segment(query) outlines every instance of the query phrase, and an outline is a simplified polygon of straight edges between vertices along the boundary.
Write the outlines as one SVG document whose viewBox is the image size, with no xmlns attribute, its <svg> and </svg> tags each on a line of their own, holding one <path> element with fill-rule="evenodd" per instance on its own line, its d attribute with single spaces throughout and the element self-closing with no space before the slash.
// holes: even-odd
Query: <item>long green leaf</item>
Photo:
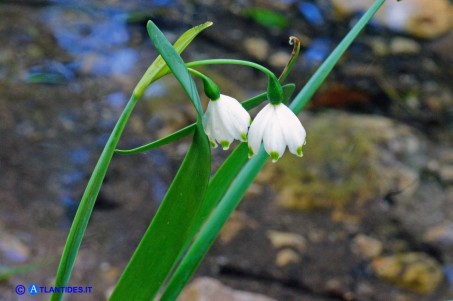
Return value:
<svg viewBox="0 0 453 301">
<path fill-rule="evenodd" d="M 160 55 L 154 62 L 147 70 L 136 86 L 134 90 L 133 94 L 141 96 L 146 88 L 153 82 L 157 80 L 169 72 L 169 68 L 164 61 Z M 205 23 L 194 27 L 183 33 L 173 46 L 177 53 L 181 53 L 193 40 L 199 33 L 205 29 L 213 24 L 212 22 L 207 22 Z"/>
<path fill-rule="evenodd" d="M 248 159 L 248 147 L 247 143 L 241 143 L 225 161 L 211 179 L 202 206 L 193 226 L 193 236 L 197 233 L 210 215 L 228 189 L 231 183 L 236 177 Z"/>
<path fill-rule="evenodd" d="M 165 61 L 159 56 L 151 65 L 137 85 L 130 99 L 122 113 L 107 142 L 94 169 L 81 200 L 66 241 L 58 269 L 55 282 L 55 286 L 66 286 L 69 281 L 76 257 L 89 221 L 94 205 L 104 179 L 115 149 L 132 111 L 141 96 L 148 85 L 153 82 L 161 71 L 165 73 Z M 188 30 L 177 40 L 174 46 L 177 52 L 181 53 L 201 31 L 211 25 L 211 21 Z M 51 297 L 51 301 L 57 301 L 62 299 L 63 294 L 55 293 Z"/>
<path fill-rule="evenodd" d="M 173 47 L 163 34 L 158 28 L 152 21 L 148 21 L 147 28 L 149 34 L 154 44 L 159 53 L 163 56 L 167 65 L 172 72 L 180 83 L 185 91 L 189 96 L 194 106 L 197 111 L 199 117 L 202 117 L 203 112 L 200 99 L 194 82 L 184 62 L 177 52 L 175 51 Z"/>
<path fill-rule="evenodd" d="M 165 290 L 161 301 L 171 301 L 175 300 L 198 266 L 215 240 L 222 227 L 237 206 L 240 202 L 246 191 L 253 181 L 268 159 L 268 157 L 262 146 L 257 155 L 245 164 L 244 168 L 240 172 L 202 229 L 170 280 L 169 284 Z M 306 85 L 295 98 L 291 105 L 291 109 L 297 114 L 299 113 L 322 83 L 344 53 L 357 36 L 386 0 L 376 0 L 375 2 L 345 37 L 315 73 Z"/>
<path fill-rule="evenodd" d="M 135 300 L 152 300 L 155 296 L 172 270 L 191 237 L 191 229 L 203 201 L 210 175 L 210 146 L 203 129 L 201 115 L 200 113 L 197 121 L 192 143 L 180 168 L 165 196 L 156 214 L 129 262 L 110 298 L 111 301 Z M 199 103 L 201 109 L 200 99 L 193 80 L 190 76 L 183 61 L 159 29 L 153 23 L 149 21 L 148 30 L 155 46 L 196 107 Z"/>
<path fill-rule="evenodd" d="M 115 153 L 123 155 L 140 153 L 154 149 L 170 143 L 174 141 L 178 140 L 189 135 L 193 133 L 196 127 L 196 123 L 194 123 L 181 129 L 165 137 L 144 145 L 128 150 L 116 149 Z"/>
</svg>

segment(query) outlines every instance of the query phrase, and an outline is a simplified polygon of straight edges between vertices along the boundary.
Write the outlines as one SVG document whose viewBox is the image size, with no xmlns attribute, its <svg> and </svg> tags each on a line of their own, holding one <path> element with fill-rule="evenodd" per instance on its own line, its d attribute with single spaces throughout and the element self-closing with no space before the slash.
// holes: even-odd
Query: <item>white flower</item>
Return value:
<svg viewBox="0 0 453 301">
<path fill-rule="evenodd" d="M 254 156 L 258 151 L 263 140 L 265 150 L 272 157 L 272 162 L 276 162 L 283 154 L 287 145 L 290 152 L 300 157 L 303 155 L 302 148 L 305 143 L 306 131 L 295 114 L 285 105 L 281 103 L 276 105 L 268 104 L 258 113 L 250 127 L 248 135 L 249 153 L 249 157 Z"/>
<path fill-rule="evenodd" d="M 203 117 L 203 125 L 205 132 L 209 138 L 212 147 L 217 147 L 216 141 L 221 145 L 224 150 L 228 149 L 234 139 L 240 140 L 244 142 L 247 141 L 247 133 L 251 120 L 250 116 L 248 113 L 237 100 L 231 97 L 221 94 L 219 99 L 210 101 Z"/>
</svg>

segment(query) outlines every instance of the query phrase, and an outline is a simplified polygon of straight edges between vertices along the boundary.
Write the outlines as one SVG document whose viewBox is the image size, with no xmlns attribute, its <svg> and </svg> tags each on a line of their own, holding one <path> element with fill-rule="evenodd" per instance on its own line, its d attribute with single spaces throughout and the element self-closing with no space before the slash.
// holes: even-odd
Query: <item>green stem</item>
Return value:
<svg viewBox="0 0 453 301">
<path fill-rule="evenodd" d="M 232 59 L 209 59 L 207 60 L 203 60 L 191 62 L 186 64 L 187 67 L 203 66 L 208 65 L 239 65 L 251 67 L 256 69 L 264 73 L 270 77 L 274 77 L 277 82 L 278 80 L 274 73 L 265 67 L 256 63 L 251 62 L 242 60 Z"/>
<path fill-rule="evenodd" d="M 290 60 L 289 61 L 287 65 L 284 69 L 282 73 L 279 78 L 279 80 L 282 84 L 286 79 L 289 74 L 292 70 L 297 59 L 299 55 L 300 49 L 300 41 L 297 37 L 291 36 L 289 41 L 290 45 L 293 45 L 293 49 Z"/>
<path fill-rule="evenodd" d="M 58 269 L 55 283 L 55 287 L 66 286 L 69 280 L 81 242 L 87 227 L 89 219 L 101 186 L 106 174 L 108 167 L 125 126 L 139 98 L 133 94 L 127 104 L 111 134 L 101 155 L 95 167 L 79 205 L 65 245 Z M 61 300 L 63 294 L 54 293 L 51 297 L 51 301 Z"/>
<path fill-rule="evenodd" d="M 188 71 L 201 79 L 203 83 L 205 96 L 206 95 L 211 101 L 217 101 L 220 97 L 220 91 L 218 87 L 213 80 L 212 80 L 207 76 L 200 72 L 196 70 L 191 68 L 187 68 Z"/>
<path fill-rule="evenodd" d="M 211 79 L 204 74 L 197 70 L 190 68 L 188 68 L 188 71 L 201 79 L 202 79 L 203 83 L 204 81 L 208 81 Z"/>
</svg>

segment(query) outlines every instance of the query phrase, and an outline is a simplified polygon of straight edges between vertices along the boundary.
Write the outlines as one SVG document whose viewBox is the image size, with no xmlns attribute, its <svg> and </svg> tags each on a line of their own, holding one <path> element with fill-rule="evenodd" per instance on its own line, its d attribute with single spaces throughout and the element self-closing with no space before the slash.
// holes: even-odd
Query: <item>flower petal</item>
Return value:
<svg viewBox="0 0 453 301">
<path fill-rule="evenodd" d="M 257 115 L 250 126 L 248 133 L 249 157 L 254 156 L 258 151 L 260 147 L 263 136 L 265 130 L 269 119 L 272 112 L 272 108 L 269 104 L 263 108 Z"/>
<path fill-rule="evenodd" d="M 279 120 L 276 115 L 276 108 L 273 108 L 273 112 L 271 117 L 268 122 L 269 122 L 263 137 L 263 141 L 266 152 L 271 156 L 272 162 L 276 162 L 280 158 L 284 152 L 286 147 L 285 139 Z"/>
<path fill-rule="evenodd" d="M 210 139 L 211 144 L 213 147 L 217 146 L 216 141 L 221 144 L 224 149 L 227 149 L 231 143 L 234 139 L 228 132 L 225 128 L 223 121 L 219 116 L 220 112 L 220 107 L 218 101 L 213 102 L 211 101 L 208 105 L 209 113 L 207 109 L 208 116 L 207 114 L 207 119 L 205 131 Z"/>
<path fill-rule="evenodd" d="M 243 136 L 247 134 L 248 127 L 250 123 L 250 116 L 248 113 L 237 100 L 231 97 L 222 94 L 219 100 L 220 106 L 220 115 L 225 126 L 225 128 L 234 139 L 243 140 Z"/>
<path fill-rule="evenodd" d="M 236 104 L 240 105 L 237 107 L 235 106 L 233 114 L 231 114 L 231 117 L 232 123 L 235 127 L 236 128 L 236 132 L 239 133 L 239 137 L 236 139 L 243 141 L 243 142 L 247 141 L 247 135 L 248 129 L 251 123 L 251 118 L 248 112 L 238 103 Z"/>
<path fill-rule="evenodd" d="M 288 146 L 289 151 L 294 154 L 298 156 L 302 156 L 302 147 L 305 141 L 306 135 L 305 130 L 300 121 L 294 113 L 285 105 L 281 104 L 277 111 L 278 120 L 283 128 L 283 133 L 285 138 L 285 142 Z"/>
<path fill-rule="evenodd" d="M 217 142 L 216 144 L 214 135 L 213 126 L 213 106 L 212 102 L 209 102 L 205 113 L 203 116 L 203 127 L 205 132 L 209 139 L 212 148 L 216 148 L 217 146 Z"/>
</svg>

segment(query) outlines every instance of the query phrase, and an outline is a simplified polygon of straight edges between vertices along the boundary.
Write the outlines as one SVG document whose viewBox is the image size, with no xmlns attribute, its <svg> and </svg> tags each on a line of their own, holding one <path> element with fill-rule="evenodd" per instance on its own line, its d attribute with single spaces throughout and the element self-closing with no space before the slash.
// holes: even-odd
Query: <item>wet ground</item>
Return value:
<svg viewBox="0 0 453 301">
<path fill-rule="evenodd" d="M 198 272 L 218 279 L 232 287 L 261 293 L 279 300 L 444 300 L 453 299 L 453 215 L 452 88 L 453 34 L 447 33 L 433 39 L 423 40 L 374 24 L 361 35 L 301 116 L 308 133 L 308 142 L 303 159 L 294 159 L 288 155 L 277 164 L 267 166 L 225 229 Z M 51 285 L 68 230 L 89 175 L 115 122 L 137 81 L 156 55 L 143 25 L 151 17 L 171 40 L 191 26 L 210 20 L 215 24 L 194 41 L 182 57 L 188 60 L 225 57 L 255 60 L 279 73 L 289 55 L 288 36 L 295 35 L 301 39 L 303 55 L 290 78 L 300 88 L 349 28 L 357 17 L 337 18 L 328 2 L 265 1 L 221 2 L 131 1 L 125 4 L 114 1 L 0 1 L 0 166 L 0 265 L 6 271 L 19 266 L 32 267 L 30 271 L 9 276 L 1 272 L 0 300 L 42 300 L 38 297 L 18 297 L 13 290 L 17 284 Z M 189 141 L 185 141 L 140 155 L 115 157 L 98 200 L 71 279 L 71 285 L 93 285 L 93 294 L 67 298 L 71 300 L 103 300 L 108 289 L 113 286 L 153 215 L 183 157 Z M 164 135 L 194 120 L 194 113 L 175 81 L 169 78 L 152 85 L 138 105 L 120 143 L 122 147 L 133 147 Z M 204 71 L 213 77 L 225 93 L 243 99 L 263 90 L 267 79 L 252 70 L 217 67 Z M 215 165 L 225 156 L 222 151 L 214 150 Z"/>
</svg>

